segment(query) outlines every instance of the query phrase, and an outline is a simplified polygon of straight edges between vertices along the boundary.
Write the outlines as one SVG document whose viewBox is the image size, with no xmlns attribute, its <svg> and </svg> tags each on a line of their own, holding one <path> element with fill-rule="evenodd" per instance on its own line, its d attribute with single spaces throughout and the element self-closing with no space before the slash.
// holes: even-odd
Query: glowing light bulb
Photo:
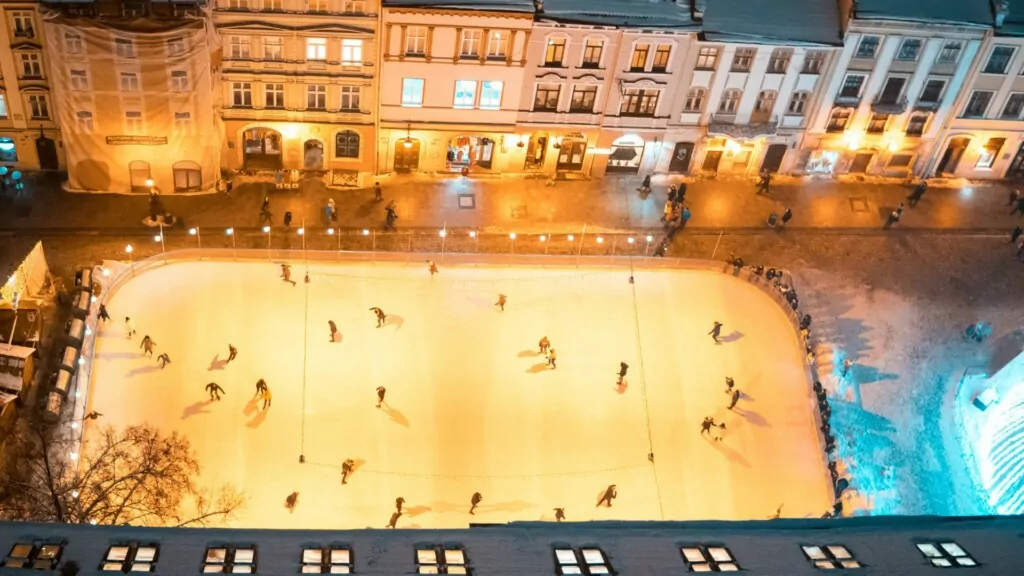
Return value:
<svg viewBox="0 0 1024 576">
<path fill-rule="evenodd" d="M 515 232 L 509 234 L 509 238 L 512 240 L 516 239 L 517 236 Z"/>
<path fill-rule="evenodd" d="M 629 244 L 633 244 L 635 241 L 634 237 L 628 237 L 627 241 Z"/>
<path fill-rule="evenodd" d="M 574 241 L 574 236 L 573 234 L 569 234 L 567 237 L 567 240 L 570 241 Z"/>
<path fill-rule="evenodd" d="M 363 229 L 362 232 L 363 235 L 365 236 L 370 234 L 370 231 L 367 229 Z"/>
<path fill-rule="evenodd" d="M 599 237 L 601 236 L 597 237 L 597 243 L 601 244 L 601 243 L 605 242 L 604 241 L 603 237 Z"/>
<path fill-rule="evenodd" d="M 546 241 L 546 237 L 545 235 L 541 235 L 539 238 L 540 241 L 542 242 Z"/>
</svg>

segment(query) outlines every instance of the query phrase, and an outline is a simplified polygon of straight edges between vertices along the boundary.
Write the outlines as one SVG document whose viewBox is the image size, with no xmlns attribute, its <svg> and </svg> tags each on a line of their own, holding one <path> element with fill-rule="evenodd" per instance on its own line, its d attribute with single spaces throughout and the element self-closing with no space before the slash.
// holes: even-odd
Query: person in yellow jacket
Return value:
<svg viewBox="0 0 1024 576">
<path fill-rule="evenodd" d="M 548 365 L 553 369 L 557 368 L 556 363 L 557 356 L 555 348 L 551 348 L 548 353 L 547 360 Z"/>
<path fill-rule="evenodd" d="M 268 387 L 265 387 L 262 394 L 263 402 L 263 410 L 266 410 L 271 404 L 272 398 L 272 394 Z"/>
</svg>

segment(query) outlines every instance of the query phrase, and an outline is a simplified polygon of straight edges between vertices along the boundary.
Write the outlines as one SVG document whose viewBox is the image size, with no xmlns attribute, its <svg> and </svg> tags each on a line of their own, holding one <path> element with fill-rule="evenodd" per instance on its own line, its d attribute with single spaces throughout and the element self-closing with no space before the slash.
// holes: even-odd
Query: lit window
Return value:
<svg viewBox="0 0 1024 576">
<path fill-rule="evenodd" d="M 671 45 L 659 45 L 656 49 L 652 66 L 652 71 L 663 73 L 667 71 L 672 49 Z"/>
<path fill-rule="evenodd" d="M 801 547 L 807 558 L 815 567 L 823 570 L 842 569 L 850 569 L 861 568 L 862 566 L 853 556 L 845 546 L 839 545 L 829 545 L 823 546 L 805 545 Z"/>
<path fill-rule="evenodd" d="M 341 86 L 341 110 L 360 110 L 360 87 L 356 86 Z"/>
<path fill-rule="evenodd" d="M 343 12 L 351 14 L 360 14 L 365 13 L 365 8 L 366 4 L 365 0 L 345 0 L 343 3 Z"/>
<path fill-rule="evenodd" d="M 964 550 L 957 544 L 953 542 L 927 542 L 915 544 L 929 562 L 936 567 L 972 567 L 977 566 L 976 561 Z"/>
<path fill-rule="evenodd" d="M 560 36 L 558 37 L 552 37 L 548 39 L 546 47 L 544 65 L 548 67 L 558 67 L 562 66 L 566 44 L 566 39 Z"/>
<path fill-rule="evenodd" d="M 423 100 L 424 80 L 416 78 L 404 78 L 402 90 L 402 106 L 411 107 L 417 107 L 422 106 Z"/>
<path fill-rule="evenodd" d="M 597 39 L 587 39 L 583 54 L 583 58 L 581 64 L 581 68 L 598 68 L 600 65 L 604 41 Z"/>
<path fill-rule="evenodd" d="M 361 65 L 363 60 L 362 53 L 362 40 L 354 39 L 342 39 L 342 47 L 341 60 L 343 65 Z"/>
<path fill-rule="evenodd" d="M 694 87 L 689 90 L 686 98 L 683 111 L 690 113 L 698 113 L 703 110 L 703 106 L 706 96 L 706 89 L 699 87 Z"/>
<path fill-rule="evenodd" d="M 406 44 L 405 51 L 406 55 L 421 56 L 425 54 L 426 46 L 426 30 L 422 27 L 408 27 L 406 34 Z"/>
<path fill-rule="evenodd" d="M 633 51 L 630 62 L 630 71 L 640 71 L 644 70 L 650 49 L 650 45 L 645 43 L 639 43 L 633 46 Z"/>
<path fill-rule="evenodd" d="M 121 72 L 120 77 L 120 81 L 121 91 L 128 92 L 140 91 L 138 73 Z"/>
<path fill-rule="evenodd" d="M 878 134 L 884 133 L 887 124 L 890 118 L 890 114 L 885 114 L 873 113 L 870 118 L 866 130 L 867 133 Z"/>
<path fill-rule="evenodd" d="M 171 90 L 178 92 L 185 92 L 189 90 L 189 83 L 187 71 L 176 70 L 171 72 Z"/>
<path fill-rule="evenodd" d="M 326 60 L 327 50 L 327 40 L 324 38 L 306 38 L 306 59 L 311 60 L 322 61 Z"/>
<path fill-rule="evenodd" d="M 921 136 L 923 133 L 928 120 L 928 114 L 915 114 L 910 117 L 905 132 L 906 136 Z"/>
<path fill-rule="evenodd" d="M 655 114 L 660 94 L 660 90 L 626 89 L 622 95 L 620 105 L 620 115 L 643 116 L 651 117 Z"/>
<path fill-rule="evenodd" d="M 500 109 L 503 86 L 503 81 L 483 81 L 481 84 L 481 90 L 479 106 L 482 109 L 491 109 L 495 110 Z"/>
<path fill-rule="evenodd" d="M 982 150 L 975 168 L 991 168 L 993 165 L 1006 141 L 1004 138 L 991 138 L 986 143 Z"/>
<path fill-rule="evenodd" d="M 468 560 L 464 549 L 443 547 L 417 547 L 416 554 L 417 574 L 469 574 Z"/>
<path fill-rule="evenodd" d="M 880 42 L 880 38 L 876 36 L 864 36 L 861 40 L 856 51 L 855 57 L 860 58 L 871 59 L 875 58 Z"/>
<path fill-rule="evenodd" d="M 69 69 L 69 79 L 72 91 L 84 91 L 89 90 L 89 80 L 87 70 L 83 69 Z"/>
<path fill-rule="evenodd" d="M 172 38 L 168 40 L 166 44 L 167 48 L 167 52 L 169 56 L 176 56 L 183 55 L 185 51 L 184 43 L 184 39 L 179 37 L 180 38 Z"/>
<path fill-rule="evenodd" d="M 507 55 L 508 45 L 510 37 L 509 31 L 505 30 L 492 31 L 488 43 L 488 58 L 505 58 Z"/>
<path fill-rule="evenodd" d="M 479 30 L 464 30 L 462 36 L 460 50 L 460 56 L 465 57 L 470 57 L 475 58 L 479 57 L 481 44 L 482 32 Z"/>
<path fill-rule="evenodd" d="M 570 112 L 593 113 L 597 94 L 597 85 L 575 85 L 573 89 L 570 102 Z"/>
<path fill-rule="evenodd" d="M 142 113 L 139 111 L 125 111 L 125 130 L 127 134 L 143 134 L 144 132 Z"/>
<path fill-rule="evenodd" d="M 324 13 L 328 11 L 328 0 L 306 0 L 307 12 L 318 13 Z"/>
<path fill-rule="evenodd" d="M 122 58 L 134 58 L 135 56 L 134 43 L 129 39 L 123 39 L 119 38 L 115 40 L 115 52 L 117 57 Z"/>
<path fill-rule="evenodd" d="M 0 118 L 7 118 L 6 94 L 0 94 Z"/>
<path fill-rule="evenodd" d="M 305 548 L 302 553 L 301 564 L 301 574 L 348 574 L 353 573 L 354 562 L 351 548 Z"/>
<path fill-rule="evenodd" d="M 62 554 L 63 544 L 48 544 L 16 543 L 1 565 L 7 568 L 19 568 L 50 571 L 55 570 Z"/>
<path fill-rule="evenodd" d="M 84 52 L 84 41 L 81 34 L 70 32 L 64 32 L 65 53 L 70 54 L 79 54 Z"/>
<path fill-rule="evenodd" d="M 129 545 L 116 545 L 109 548 L 100 567 L 102 571 L 133 572 L 150 572 L 154 571 L 159 548 L 155 545 L 145 545 L 131 544 Z"/>
<path fill-rule="evenodd" d="M 685 546 L 681 548 L 682 555 L 691 572 L 732 572 L 741 570 L 739 566 L 729 550 L 724 546 L 699 544 L 694 546 Z"/>
<path fill-rule="evenodd" d="M 699 51 L 695 68 L 699 70 L 714 70 L 716 67 L 719 50 L 715 47 L 702 47 Z"/>
<path fill-rule="evenodd" d="M 475 98 L 477 82 L 469 80 L 458 80 L 455 84 L 454 108 L 472 108 L 475 103 Z"/>
<path fill-rule="evenodd" d="M 77 111 L 76 114 L 78 131 L 84 133 L 92 133 L 94 129 L 93 113 L 90 111 Z"/>
<path fill-rule="evenodd" d="M 598 548 L 584 547 L 576 549 L 567 547 L 563 548 L 554 549 L 556 566 L 559 575 L 588 575 L 613 574 L 610 563 L 602 550 Z"/>
<path fill-rule="evenodd" d="M 552 84 L 542 84 L 537 86 L 535 98 L 534 111 L 556 111 L 558 107 L 560 96 L 560 85 Z"/>
<path fill-rule="evenodd" d="M 256 551 L 254 547 L 229 547 L 213 547 L 207 548 L 203 565 L 203 573 L 237 573 L 251 574 L 256 573 Z"/>
<path fill-rule="evenodd" d="M 844 132 L 850 120 L 852 113 L 851 109 L 847 108 L 835 108 L 832 113 L 826 128 L 826 132 Z"/>
<path fill-rule="evenodd" d="M 732 63 L 731 70 L 735 72 L 747 72 L 750 70 L 751 64 L 756 54 L 756 49 L 750 48 L 738 48 L 735 53 Z"/>
</svg>

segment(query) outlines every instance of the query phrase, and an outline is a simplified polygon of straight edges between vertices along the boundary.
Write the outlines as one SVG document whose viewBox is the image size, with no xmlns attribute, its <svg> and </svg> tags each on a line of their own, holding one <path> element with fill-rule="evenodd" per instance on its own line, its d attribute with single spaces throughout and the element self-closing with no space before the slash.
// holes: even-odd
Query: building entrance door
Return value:
<svg viewBox="0 0 1024 576">
<path fill-rule="evenodd" d="M 672 157 L 669 166 L 669 172 L 674 173 L 679 173 L 683 174 L 688 173 L 694 147 L 694 142 L 677 142 L 674 148 Z"/>
<path fill-rule="evenodd" d="M 959 163 L 970 142 L 969 138 L 960 137 L 951 139 L 941 159 L 937 170 L 937 174 L 954 174 Z"/>
<path fill-rule="evenodd" d="M 873 153 L 858 153 L 855 157 L 851 165 L 849 172 L 852 173 L 865 173 L 870 162 L 873 156 Z"/>
<path fill-rule="evenodd" d="M 767 150 L 761 168 L 762 170 L 766 170 L 773 173 L 778 172 L 785 154 L 787 147 L 785 144 L 771 144 Z"/>
<path fill-rule="evenodd" d="M 717 172 L 722 155 L 722 150 L 707 150 L 702 166 L 702 171 Z"/>
<path fill-rule="evenodd" d="M 1006 178 L 1024 178 L 1024 144 L 1023 142 L 1011 163 L 1005 175 Z"/>
<path fill-rule="evenodd" d="M 46 170 L 54 170 L 58 169 L 58 161 L 55 141 L 44 136 L 41 136 L 36 139 L 36 149 L 40 164 L 40 168 Z"/>
<path fill-rule="evenodd" d="M 560 146 L 556 170 L 581 170 L 586 150 L 587 144 L 585 140 L 563 140 Z"/>
<path fill-rule="evenodd" d="M 408 173 L 414 170 L 418 169 L 418 163 L 420 151 L 420 141 L 415 139 L 407 138 L 398 141 L 396 145 L 394 167 L 395 171 L 399 173 Z"/>
</svg>

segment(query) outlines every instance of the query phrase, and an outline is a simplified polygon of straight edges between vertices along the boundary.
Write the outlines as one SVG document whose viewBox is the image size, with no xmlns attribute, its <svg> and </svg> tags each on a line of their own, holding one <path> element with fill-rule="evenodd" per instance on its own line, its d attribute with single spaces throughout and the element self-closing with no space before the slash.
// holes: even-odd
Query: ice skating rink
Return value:
<svg viewBox="0 0 1024 576">
<path fill-rule="evenodd" d="M 753 285 L 716 272 L 636 269 L 633 287 L 627 269 L 440 265 L 440 274 L 430 278 L 426 264 L 310 264 L 311 284 L 303 284 L 304 264 L 293 261 L 295 287 L 279 279 L 279 263 L 185 262 L 150 269 L 121 287 L 106 306 L 113 318 L 98 334 L 88 409 L 105 415 L 86 425 L 86 443 L 99 426 L 147 423 L 188 435 L 199 455 L 203 484 L 233 483 L 248 499 L 232 526 L 268 528 L 384 528 L 400 495 L 407 502 L 397 527 L 465 527 L 469 522 L 500 523 L 516 520 L 553 520 L 555 507 L 565 508 L 567 520 L 765 519 L 781 504 L 783 517 L 818 516 L 832 505 L 811 411 L 812 400 L 801 370 L 801 347 L 781 311 Z M 173 361 L 163 371 L 138 348 L 145 334 Z M 700 433 L 705 415 L 727 423 L 724 439 L 716 443 Z M 271 408 L 260 412 L 253 397 L 257 379 L 265 378 L 273 395 Z M 735 411 L 726 410 L 725 376 L 732 376 L 743 395 Z M 546 334 L 557 352 L 557 369 L 548 369 L 536 343 Z M 208 403 L 205 384 L 215 381 L 227 391 L 223 401 Z M 608 485 L 618 485 L 613 508 L 594 506 Z M 340 484 L 341 462 L 348 457 L 358 464 L 347 485 Z M 620 360 L 630 365 L 625 387 L 615 386 Z M 724 323 L 719 346 L 707 334 L 715 320 Z M 388 325 L 377 329 L 372 305 L 388 313 Z M 132 316 L 139 335 L 126 340 L 124 316 Z M 467 514 L 474 491 L 484 496 L 475 516 Z M 376 409 L 376 387 L 386 386 L 386 406 Z M 300 492 L 294 512 L 283 507 L 287 494 Z M 328 319 L 337 323 L 341 339 L 329 342 Z M 239 349 L 238 359 L 225 366 L 229 342 Z M 504 313 L 493 305 L 500 292 L 509 296 Z M 654 444 L 655 464 L 648 462 L 649 442 Z"/>
</svg>

